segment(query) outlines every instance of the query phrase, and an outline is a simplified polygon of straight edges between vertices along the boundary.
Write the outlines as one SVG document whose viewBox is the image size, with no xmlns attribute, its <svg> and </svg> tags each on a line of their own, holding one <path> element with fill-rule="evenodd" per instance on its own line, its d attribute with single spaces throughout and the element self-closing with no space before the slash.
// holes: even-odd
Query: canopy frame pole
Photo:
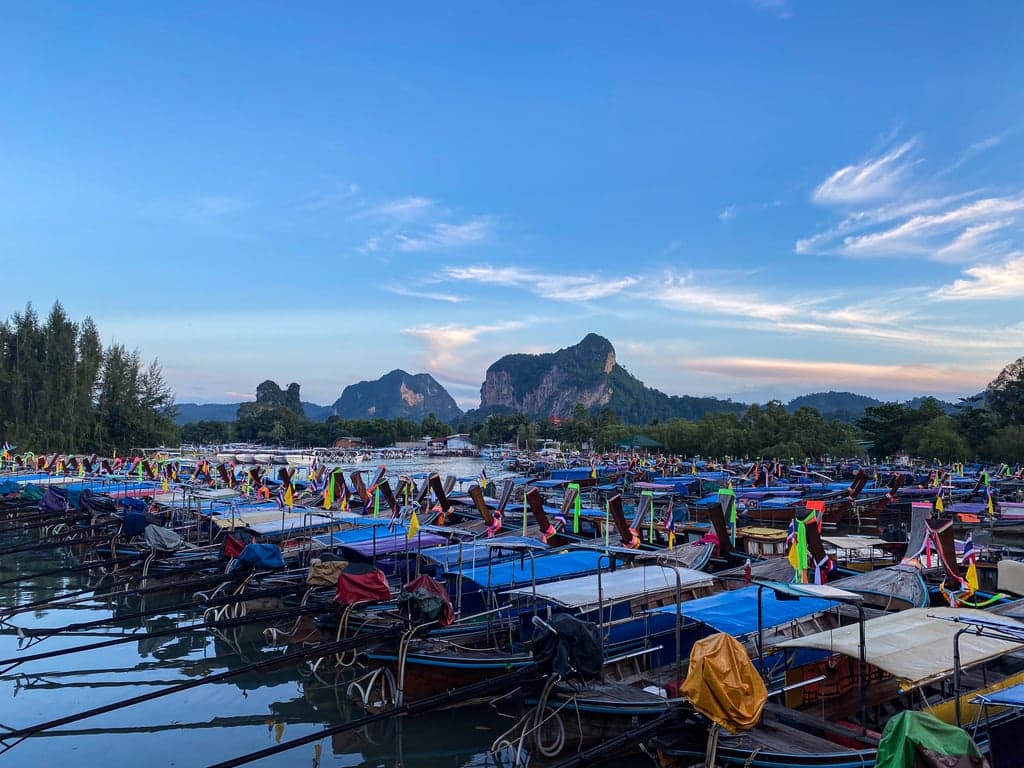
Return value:
<svg viewBox="0 0 1024 768">
<path fill-rule="evenodd" d="M 862 735 L 867 735 L 867 711 L 868 707 L 867 696 L 867 676 L 865 612 L 862 602 L 855 603 L 858 612 L 859 630 L 859 690 L 861 710 L 861 727 Z"/>
<path fill-rule="evenodd" d="M 955 719 L 957 727 L 961 727 L 961 677 L 962 673 L 959 640 L 962 634 L 969 631 L 972 627 L 968 626 L 957 631 L 954 636 L 953 647 L 954 674 L 953 679 L 953 687 Z"/>
<path fill-rule="evenodd" d="M 764 668 L 763 657 L 764 637 L 762 595 L 763 595 L 764 585 L 758 583 L 757 604 L 757 625 L 758 629 L 757 640 L 757 647 L 758 669 L 760 676 L 767 682 Z"/>
</svg>

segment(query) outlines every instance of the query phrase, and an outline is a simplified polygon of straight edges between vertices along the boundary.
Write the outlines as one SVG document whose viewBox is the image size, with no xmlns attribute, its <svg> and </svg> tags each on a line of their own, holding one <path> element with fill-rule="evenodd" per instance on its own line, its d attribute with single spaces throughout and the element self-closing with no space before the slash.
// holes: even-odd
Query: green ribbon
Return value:
<svg viewBox="0 0 1024 768">
<path fill-rule="evenodd" d="M 718 493 L 719 497 L 724 496 L 729 497 L 728 506 L 728 510 L 725 510 L 730 527 L 730 534 L 731 544 L 735 547 L 736 539 L 737 515 L 737 506 L 734 489 L 729 488 L 719 488 Z"/>
<path fill-rule="evenodd" d="M 573 534 L 579 534 L 580 530 L 581 499 L 579 493 L 580 487 L 578 483 L 569 483 L 567 487 L 570 490 L 575 489 L 576 493 L 574 501 L 573 522 Z"/>
</svg>

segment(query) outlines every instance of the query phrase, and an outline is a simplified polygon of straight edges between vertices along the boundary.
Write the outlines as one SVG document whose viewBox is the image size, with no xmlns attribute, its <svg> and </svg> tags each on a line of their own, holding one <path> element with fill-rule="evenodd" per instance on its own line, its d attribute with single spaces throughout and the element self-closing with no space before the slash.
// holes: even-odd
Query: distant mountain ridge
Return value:
<svg viewBox="0 0 1024 768">
<path fill-rule="evenodd" d="M 885 401 L 872 397 L 845 391 L 830 391 L 806 394 L 792 399 L 786 406 L 787 410 L 792 413 L 801 407 L 808 406 L 815 408 L 826 419 L 836 419 L 852 423 L 861 417 L 868 407 L 876 407 L 892 401 Z M 957 413 L 956 404 L 940 400 L 936 400 L 948 416 Z M 918 409 L 925 398 L 920 396 L 904 402 L 902 404 L 913 409 Z"/>
<path fill-rule="evenodd" d="M 178 425 L 182 425 L 202 421 L 235 421 L 238 415 L 238 410 L 242 402 L 232 403 L 177 403 L 175 421 Z M 311 421 L 324 421 L 334 413 L 333 407 L 320 405 L 309 402 L 301 401 L 303 412 Z"/>
<path fill-rule="evenodd" d="M 578 403 L 589 411 L 609 408 L 624 422 L 646 423 L 653 419 L 681 418 L 696 419 L 710 412 L 741 412 L 746 406 L 728 400 L 682 396 L 671 396 L 645 385 L 617 363 L 615 351 L 609 340 L 591 332 L 577 344 L 551 353 L 506 355 L 488 367 L 481 391 L 480 416 L 498 412 L 522 413 L 535 417 L 569 417 Z"/>
<path fill-rule="evenodd" d="M 342 419 L 405 418 L 420 422 L 432 413 L 441 421 L 451 423 L 461 418 L 463 413 L 446 389 L 429 374 L 423 373 L 412 375 L 401 369 L 396 369 L 373 381 L 363 381 L 347 386 L 333 405 L 334 412 Z"/>
<path fill-rule="evenodd" d="M 645 385 L 618 363 L 611 341 L 592 332 L 575 345 L 545 354 L 507 354 L 490 365 L 481 387 L 481 406 L 464 414 L 448 391 L 429 374 L 410 374 L 398 368 L 377 379 L 347 386 L 333 405 L 320 405 L 299 400 L 299 384 L 293 383 L 282 390 L 274 381 L 264 381 L 257 388 L 257 404 L 290 409 L 314 421 L 324 421 L 334 414 L 343 419 L 406 418 L 420 422 L 431 413 L 446 424 L 475 423 L 494 413 L 522 413 L 534 418 L 569 417 L 578 403 L 590 412 L 610 408 L 622 422 L 640 424 L 673 418 L 698 420 L 708 413 L 744 413 L 749 404 L 721 398 L 669 395 Z M 793 398 L 785 406 L 791 413 L 805 406 L 816 408 L 823 417 L 853 423 L 863 415 L 866 408 L 882 405 L 887 401 L 851 392 L 814 392 Z M 176 403 L 178 425 L 202 421 L 236 421 L 241 403 Z M 946 414 L 956 414 L 956 404 L 939 400 Z M 923 396 L 902 403 L 910 408 L 920 408 Z"/>
</svg>

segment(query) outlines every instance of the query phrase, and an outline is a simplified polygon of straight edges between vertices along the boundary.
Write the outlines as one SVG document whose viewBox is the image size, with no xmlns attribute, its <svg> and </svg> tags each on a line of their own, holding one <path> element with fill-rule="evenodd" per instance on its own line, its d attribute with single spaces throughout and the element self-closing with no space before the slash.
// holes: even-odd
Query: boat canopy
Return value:
<svg viewBox="0 0 1024 768">
<path fill-rule="evenodd" d="M 391 532 L 385 528 L 377 528 L 380 532 L 376 537 L 372 536 L 373 529 L 357 529 L 359 533 L 368 533 L 357 540 L 335 534 L 334 546 L 337 552 L 343 556 L 351 556 L 369 558 L 413 552 L 417 552 L 423 549 L 445 544 L 449 541 L 442 536 L 421 530 L 410 540 L 403 526 L 396 526 Z M 315 540 L 320 541 L 330 537 L 318 536 Z"/>
<path fill-rule="evenodd" d="M 684 568 L 676 569 L 659 566 L 639 566 L 631 568 L 622 568 L 612 572 L 593 574 L 537 586 L 536 591 L 530 586 L 509 590 L 507 594 L 528 597 L 536 596 L 567 608 L 588 610 L 599 606 L 598 595 L 604 604 L 640 598 L 649 593 L 676 589 L 678 573 L 680 589 L 686 589 L 701 586 L 710 586 L 713 582 L 713 577 L 704 572 Z"/>
<path fill-rule="evenodd" d="M 1013 707 L 1019 709 L 1024 709 L 1024 682 L 1001 690 L 988 692 L 980 694 L 971 702 L 988 705 Z"/>
<path fill-rule="evenodd" d="M 837 549 L 846 550 L 855 550 L 876 548 L 885 546 L 890 543 L 880 538 L 865 536 L 823 536 L 822 540 L 826 546 L 831 546 Z"/>
<path fill-rule="evenodd" d="M 520 536 L 506 536 L 484 541 L 474 541 L 425 549 L 419 554 L 423 559 L 437 564 L 446 569 L 479 565 L 486 565 L 489 557 L 499 559 L 509 552 L 519 552 L 526 549 L 547 550 L 549 546 L 538 540 Z"/>
<path fill-rule="evenodd" d="M 477 566 L 448 570 L 446 577 L 460 577 L 466 581 L 474 583 L 482 590 L 507 590 L 521 584 L 530 584 L 534 579 L 538 582 L 552 581 L 561 578 L 568 578 L 597 571 L 603 558 L 607 557 L 603 552 L 595 550 L 579 550 L 569 551 L 564 550 L 540 556 L 521 558 L 490 565 L 484 564 Z"/>
<path fill-rule="evenodd" d="M 762 627 L 769 628 L 834 608 L 835 603 L 825 599 L 807 598 L 797 600 L 789 599 L 779 599 L 773 590 L 749 586 L 737 590 L 721 592 L 707 597 L 683 602 L 679 607 L 679 612 L 684 616 L 735 637 L 741 637 L 758 631 L 758 593 L 760 592 Z M 676 614 L 677 606 L 673 604 L 655 609 L 651 612 Z"/>
<path fill-rule="evenodd" d="M 870 664 L 892 675 L 900 681 L 903 692 L 945 677 L 953 672 L 954 635 L 964 626 L 956 624 L 952 619 L 991 620 L 992 616 L 979 610 L 948 608 L 914 608 L 872 619 L 864 623 L 866 658 Z M 777 643 L 772 647 L 780 649 L 808 648 L 860 658 L 859 625 L 847 626 Z M 965 668 L 1022 648 L 1024 644 L 965 633 L 959 639 L 960 664 Z M 998 622 L 1024 630 L 1024 624 L 1004 618 Z"/>
</svg>

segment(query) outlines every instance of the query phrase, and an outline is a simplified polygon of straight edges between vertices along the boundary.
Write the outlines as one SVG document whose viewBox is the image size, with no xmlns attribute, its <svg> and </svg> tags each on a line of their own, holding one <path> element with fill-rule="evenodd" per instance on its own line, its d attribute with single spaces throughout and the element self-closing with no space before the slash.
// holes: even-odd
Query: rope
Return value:
<svg viewBox="0 0 1024 768">
<path fill-rule="evenodd" d="M 358 657 L 358 650 L 354 648 L 350 650 L 345 650 L 335 655 L 335 660 L 336 666 L 346 667 L 350 667 L 354 665 Z M 346 606 L 339 623 L 336 635 L 336 641 L 340 641 L 343 636 L 347 636 L 348 623 L 355 604 L 351 604 Z"/>
</svg>

